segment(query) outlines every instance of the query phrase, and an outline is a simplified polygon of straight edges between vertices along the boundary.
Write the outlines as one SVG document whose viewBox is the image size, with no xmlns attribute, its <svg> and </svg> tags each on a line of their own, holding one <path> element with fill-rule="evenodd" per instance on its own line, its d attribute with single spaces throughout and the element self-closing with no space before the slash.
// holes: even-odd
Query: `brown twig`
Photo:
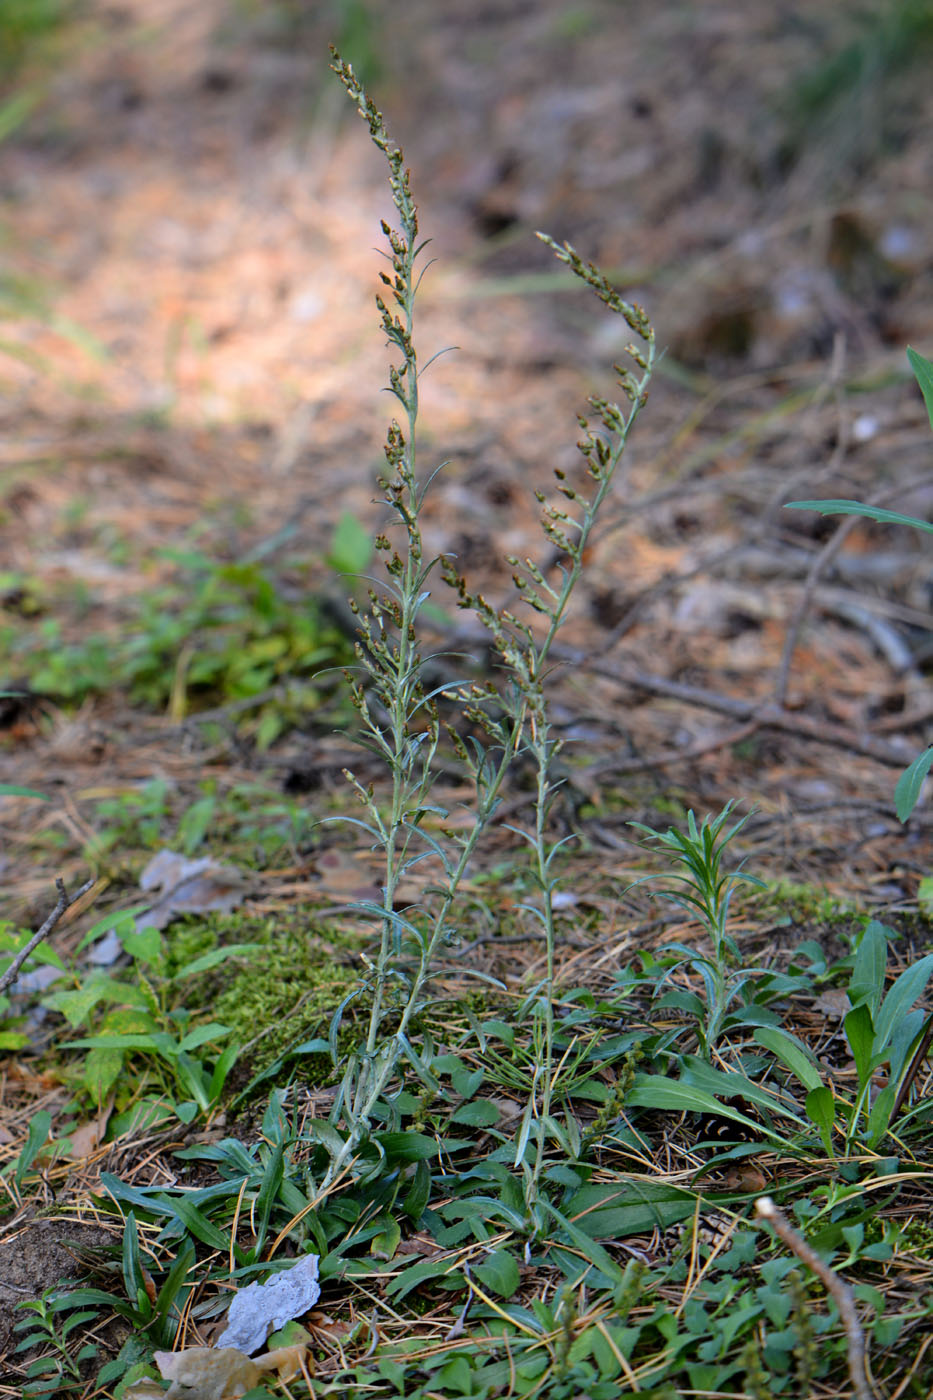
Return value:
<svg viewBox="0 0 933 1400">
<path fill-rule="evenodd" d="M 63 879 L 59 877 L 55 882 L 58 895 L 58 902 L 40 928 L 19 952 L 0 979 L 0 994 L 15 983 L 23 964 L 39 944 L 53 930 L 69 907 L 79 900 L 94 884 L 93 880 L 87 881 L 77 892 L 73 898 L 69 898 Z"/>
<path fill-rule="evenodd" d="M 836 1302 L 847 1336 L 848 1364 L 855 1400 L 874 1400 L 867 1378 L 864 1334 L 857 1313 L 854 1295 L 851 1288 L 820 1258 L 807 1241 L 789 1222 L 770 1197 L 764 1196 L 755 1201 L 757 1214 L 767 1220 L 775 1232 L 803 1264 L 818 1276 Z"/>
<path fill-rule="evenodd" d="M 560 660 L 624 686 L 679 700 L 684 703 L 725 715 L 741 723 L 784 731 L 806 739 L 863 754 L 885 764 L 903 768 L 912 756 L 909 746 L 897 744 L 874 735 L 857 732 L 835 723 L 822 721 L 798 712 L 793 712 L 773 703 L 742 699 L 652 674 L 621 663 L 616 665 L 596 662 L 582 653 L 566 651 L 559 653 Z M 594 772 L 626 772 L 629 764 L 645 766 L 645 760 L 623 759 L 617 762 L 609 759 L 598 764 Z"/>
<path fill-rule="evenodd" d="M 814 558 L 809 568 L 798 607 L 789 625 L 782 655 L 775 678 L 774 699 L 778 706 L 784 706 L 793 658 L 805 620 L 811 609 L 817 584 L 849 535 L 863 517 L 853 515 L 847 517 L 838 527 L 832 536 Z M 927 468 L 924 472 L 894 487 L 888 487 L 870 494 L 866 506 L 885 506 L 890 499 L 905 495 L 917 486 L 929 484 L 929 472 Z"/>
</svg>

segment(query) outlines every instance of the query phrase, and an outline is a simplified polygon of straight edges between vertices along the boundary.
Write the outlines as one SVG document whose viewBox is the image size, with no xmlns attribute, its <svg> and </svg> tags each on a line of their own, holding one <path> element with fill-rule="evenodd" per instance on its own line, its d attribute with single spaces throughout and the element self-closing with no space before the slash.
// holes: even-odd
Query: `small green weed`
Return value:
<svg viewBox="0 0 933 1400">
<path fill-rule="evenodd" d="M 869 922 L 858 945 L 847 990 L 851 1008 L 843 1020 L 844 1033 L 855 1064 L 857 1087 L 854 1094 L 845 1095 L 827 1084 L 814 1055 L 800 1039 L 782 1027 L 758 1027 L 753 1039 L 776 1056 L 792 1073 L 806 1091 L 805 1112 L 818 1127 L 827 1155 L 834 1156 L 833 1134 L 840 1131 L 846 1154 L 857 1143 L 875 1151 L 891 1130 L 933 1036 L 933 1014 L 915 1007 L 933 973 L 933 953 L 921 958 L 902 971 L 886 993 L 887 942 L 894 935 L 878 921 Z M 899 1125 L 899 1132 L 911 1117 L 928 1116 L 928 1106 L 918 1103 Z M 883 1083 L 878 1080 L 884 1066 Z"/>
<path fill-rule="evenodd" d="M 0 70 L 8 76 L 45 40 L 59 31 L 75 12 L 75 0 L 4 0 L 0 13 Z"/>
<path fill-rule="evenodd" d="M 134 964 L 132 980 L 121 980 L 100 968 L 75 976 L 73 987 L 52 991 L 42 1004 L 60 1013 L 74 1030 L 96 1018 L 96 1033 L 67 1042 L 62 1049 L 85 1049 L 91 1052 L 81 1057 L 80 1088 L 99 1109 L 137 1055 L 154 1067 L 157 1093 L 165 1108 L 187 1123 L 199 1113 L 208 1114 L 221 1097 L 226 1080 L 240 1052 L 234 1041 L 209 1062 L 198 1052 L 231 1036 L 231 1028 L 213 1020 L 188 1029 L 192 1013 L 182 1005 L 169 1003 L 178 984 L 234 957 L 248 958 L 257 945 L 238 945 L 210 950 L 173 977 L 166 976 L 163 936 L 154 928 L 135 929 L 132 910 L 105 919 L 85 936 L 84 945 L 109 928 L 114 929 Z M 119 1107 L 126 1107 L 128 1091 L 135 1099 L 140 1086 L 132 1078 L 126 1083 Z"/>
<path fill-rule="evenodd" d="M 756 982 L 744 967 L 739 948 L 727 931 L 730 906 L 735 889 L 743 882 L 763 889 L 762 881 L 740 870 L 723 873 L 722 853 L 749 819 L 741 818 L 724 831 L 734 804 L 729 804 L 714 818 L 707 816 L 699 827 L 692 811 L 688 813 L 686 832 L 673 826 L 663 833 L 638 822 L 631 824 L 646 835 L 651 844 L 664 850 L 685 873 L 666 877 L 675 881 L 674 888 L 661 891 L 660 896 L 699 918 L 712 943 L 711 955 L 678 943 L 666 944 L 664 958 L 666 970 L 660 986 L 684 964 L 699 975 L 705 988 L 705 1001 L 688 991 L 677 989 L 666 993 L 661 1004 L 685 1011 L 695 1018 L 702 1053 L 709 1059 L 726 1027 L 729 1007 Z"/>
<path fill-rule="evenodd" d="M 99 1348 L 93 1343 L 86 1343 L 74 1353 L 70 1340 L 72 1333 L 97 1317 L 96 1310 L 80 1309 L 69 1282 L 65 1281 L 55 1288 L 46 1290 L 38 1299 L 17 1304 L 17 1309 L 28 1314 L 14 1326 L 19 1338 L 12 1352 L 14 1356 L 41 1348 L 42 1354 L 26 1366 L 26 1382 L 21 1393 L 24 1400 L 43 1400 L 55 1394 L 65 1394 L 83 1386 L 82 1365 L 97 1358 Z"/>
<path fill-rule="evenodd" d="M 217 564 L 200 553 L 163 552 L 177 567 L 177 578 L 132 600 L 117 634 L 91 634 L 74 643 L 64 642 L 59 619 L 8 623 L 0 636 L 0 659 L 36 693 L 75 703 L 91 695 L 123 690 L 134 704 L 167 709 L 176 721 L 207 706 L 228 702 L 256 701 L 253 727 L 259 747 L 268 747 L 289 723 L 320 704 L 322 691 L 311 683 L 311 677 L 348 659 L 350 645 L 336 626 L 325 618 L 323 605 L 289 603 L 259 563 Z M 286 694 L 285 681 L 294 684 L 294 700 Z M 271 698 L 266 693 L 281 685 L 283 694 Z"/>
</svg>

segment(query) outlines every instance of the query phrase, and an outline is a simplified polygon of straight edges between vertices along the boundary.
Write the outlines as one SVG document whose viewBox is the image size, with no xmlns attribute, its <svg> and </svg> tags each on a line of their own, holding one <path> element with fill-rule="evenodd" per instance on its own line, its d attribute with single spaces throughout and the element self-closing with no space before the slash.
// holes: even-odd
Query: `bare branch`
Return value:
<svg viewBox="0 0 933 1400">
<path fill-rule="evenodd" d="M 69 897 L 63 880 L 59 878 L 55 881 L 58 894 L 58 901 L 55 907 L 38 930 L 16 956 L 6 971 L 0 978 L 0 994 L 15 983 L 23 965 L 32 952 L 53 930 L 69 907 L 79 899 L 93 886 L 94 880 L 87 881 L 77 892 L 73 898 Z"/>
<path fill-rule="evenodd" d="M 775 1232 L 804 1265 L 818 1276 L 836 1302 L 847 1336 L 848 1364 L 855 1400 L 874 1400 L 867 1378 L 864 1335 L 858 1316 L 853 1292 L 834 1270 L 821 1259 L 808 1242 L 789 1222 L 769 1196 L 757 1198 L 755 1211 L 771 1225 Z"/>
</svg>

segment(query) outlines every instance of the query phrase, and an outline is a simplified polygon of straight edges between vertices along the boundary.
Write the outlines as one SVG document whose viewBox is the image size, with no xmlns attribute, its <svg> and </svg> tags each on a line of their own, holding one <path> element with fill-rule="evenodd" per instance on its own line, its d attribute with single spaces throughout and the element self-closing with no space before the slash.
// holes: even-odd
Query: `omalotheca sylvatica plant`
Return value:
<svg viewBox="0 0 933 1400">
<path fill-rule="evenodd" d="M 329 1122 L 315 1128 L 330 1155 L 321 1190 L 350 1175 L 363 1176 L 380 1171 L 381 1148 L 371 1128 L 378 1105 L 381 1124 L 392 1123 L 392 1087 L 404 1062 L 430 1087 L 436 1087 L 428 1059 L 411 1041 L 411 1024 L 426 1005 L 439 953 L 457 931 L 458 897 L 479 841 L 495 820 L 506 778 L 519 754 L 534 768 L 533 819 L 519 833 L 527 847 L 537 898 L 525 908 L 540 924 L 546 950 L 545 976 L 528 993 L 523 1010 L 534 1022 L 537 1063 L 516 1144 L 514 1165 L 524 1173 L 528 1209 L 533 1209 L 549 1141 L 570 1152 L 574 1127 L 552 1113 L 556 936 L 554 909 L 559 843 L 551 839 L 549 818 L 557 790 L 553 763 L 561 746 L 548 713 L 547 677 L 553 649 L 581 574 L 594 525 L 613 484 L 631 429 L 646 400 L 655 354 L 653 329 L 641 308 L 624 300 L 599 270 L 568 245 L 537 235 L 633 332 L 627 352 L 632 368 L 615 367 L 624 403 L 591 396 L 590 418 L 580 418 L 584 486 L 576 486 L 558 469 L 554 500 L 538 490 L 544 537 L 561 561 L 554 572 L 528 558 L 509 557 L 519 601 L 514 610 L 496 607 L 470 588 L 451 559 L 427 558 L 420 520 L 433 472 L 423 478 L 416 461 L 421 366 L 415 341 L 415 307 L 424 247 L 402 151 L 391 142 L 381 115 L 349 66 L 335 53 L 333 67 L 387 161 L 397 226 L 381 223 L 388 247 L 383 293 L 376 298 L 383 331 L 401 359 L 389 369 L 388 388 L 401 410 L 387 431 L 385 472 L 379 483 L 391 522 L 375 541 L 385 563 L 385 578 L 370 587 L 368 607 L 359 609 L 358 667 L 348 678 L 366 749 L 383 761 L 386 789 L 347 773 L 364 813 L 353 819 L 382 856 L 382 899 L 352 906 L 374 922 L 380 934 L 363 979 L 332 1017 L 329 1040 L 335 1066 L 340 1063 L 338 1038 L 343 1015 L 351 1001 L 364 1004 L 365 1034 L 347 1056 Z M 433 580 L 441 578 L 455 590 L 459 605 L 475 612 L 487 629 L 499 662 L 499 684 L 447 682 L 431 689 L 418 626 Z M 448 811 L 434 797 L 440 747 L 446 740 L 454 748 L 473 792 L 468 821 L 451 828 Z M 423 861 L 432 864 L 432 887 L 417 906 L 398 909 L 401 881 Z M 467 739 L 443 718 L 456 712 L 469 722 Z"/>
</svg>

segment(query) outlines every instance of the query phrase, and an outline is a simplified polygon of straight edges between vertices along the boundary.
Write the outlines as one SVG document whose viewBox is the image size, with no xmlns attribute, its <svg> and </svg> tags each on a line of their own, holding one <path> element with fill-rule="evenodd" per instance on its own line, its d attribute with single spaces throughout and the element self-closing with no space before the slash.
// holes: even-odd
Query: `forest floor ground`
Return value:
<svg viewBox="0 0 933 1400">
<path fill-rule="evenodd" d="M 894 817 L 893 784 L 928 735 L 931 602 L 928 552 L 915 532 L 785 510 L 791 498 L 856 497 L 925 516 L 933 509 L 930 426 L 904 351 L 933 345 L 932 93 L 909 63 L 848 87 L 830 61 L 864 36 L 848 7 L 819 3 L 802 17 L 765 3 L 638 7 L 604 0 L 331 6 L 127 0 L 87 5 L 56 56 L 37 56 L 17 80 L 36 105 L 0 146 L 6 300 L 0 392 L 0 680 L 0 777 L 48 798 L 0 797 L 2 914 L 12 927 L 38 927 L 55 902 L 54 881 L 92 886 L 59 927 L 55 947 L 70 957 L 99 919 L 139 902 L 139 873 L 162 846 L 237 867 L 234 924 L 316 929 L 336 986 L 358 954 L 342 903 L 378 890 L 378 866 L 347 829 L 315 823 L 348 808 L 343 766 L 379 780 L 352 746 L 338 671 L 298 695 L 291 681 L 348 655 L 345 568 L 378 528 L 387 357 L 374 308 L 381 220 L 392 213 L 382 163 L 327 65 L 329 40 L 359 67 L 406 156 L 433 262 L 422 285 L 421 360 L 450 346 L 422 380 L 424 469 L 445 462 L 425 504 L 425 538 L 497 604 L 514 600 L 508 555 L 543 554 L 534 489 L 578 468 L 576 417 L 589 393 L 609 394 L 626 339 L 532 235 L 568 239 L 650 313 L 665 352 L 609 515 L 598 533 L 553 679 L 555 713 L 566 740 L 565 786 L 555 822 L 577 841 L 563 876 L 568 896 L 561 979 L 602 993 L 613 968 L 674 935 L 631 881 L 652 866 L 630 821 L 661 827 L 734 801 L 750 816 L 736 847 L 769 895 L 738 914 L 743 958 L 765 967 L 808 938 L 843 957 L 850 931 L 871 914 L 897 929 L 897 967 L 928 951 L 933 819 L 922 801 L 906 826 Z M 61 1018 L 44 1019 L 2 1070 L 0 1161 L 16 1162 L 39 1110 L 71 1153 L 11 1199 L 0 1229 L 0 1300 L 11 1305 L 76 1268 L 47 1209 L 69 1214 L 69 1242 L 105 1229 L 89 1205 L 104 1171 L 144 1185 L 165 1178 L 175 1139 L 114 1138 L 119 1089 L 93 1114 L 63 1050 Z M 520 913 L 519 840 L 502 826 L 478 861 L 471 888 L 489 924 L 471 927 L 473 969 L 520 989 L 541 960 Z M 433 627 L 483 673 L 483 638 L 439 591 Z M 317 1034 L 333 992 L 325 977 L 297 1036 Z M 933 1197 L 929 1166 L 909 1206 L 921 1218 Z M 209 901 L 180 915 L 193 947 Z M 521 774 L 508 809 L 523 813 Z M 229 916 L 206 916 L 215 940 Z"/>
</svg>

